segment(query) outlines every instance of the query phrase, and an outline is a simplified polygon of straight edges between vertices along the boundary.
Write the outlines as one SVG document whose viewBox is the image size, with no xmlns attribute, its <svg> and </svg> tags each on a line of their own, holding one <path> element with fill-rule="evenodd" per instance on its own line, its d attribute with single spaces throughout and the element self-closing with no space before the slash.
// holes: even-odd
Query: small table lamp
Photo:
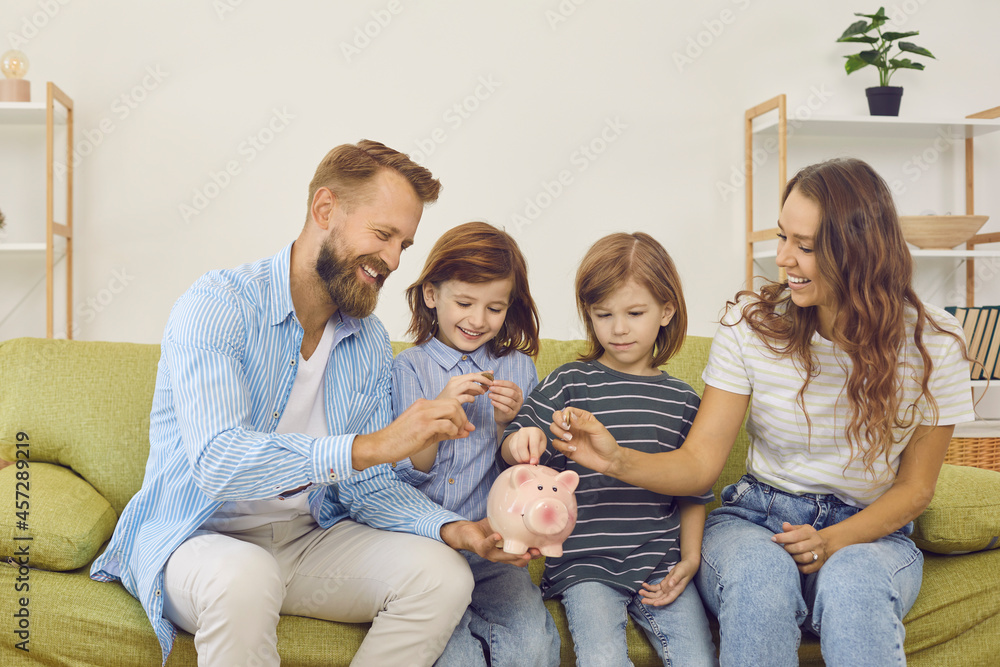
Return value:
<svg viewBox="0 0 1000 667">
<path fill-rule="evenodd" d="M 11 50 L 4 53 L 0 61 L 0 68 L 6 78 L 0 80 L 0 102 L 30 102 L 30 82 L 23 78 L 28 71 L 29 61 L 25 54 L 17 50 Z"/>
</svg>

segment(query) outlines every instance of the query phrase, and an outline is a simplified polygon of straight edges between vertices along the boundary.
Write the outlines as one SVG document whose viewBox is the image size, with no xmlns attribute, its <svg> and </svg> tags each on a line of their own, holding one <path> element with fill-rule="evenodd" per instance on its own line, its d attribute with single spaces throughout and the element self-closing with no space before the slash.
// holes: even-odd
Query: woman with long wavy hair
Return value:
<svg viewBox="0 0 1000 667">
<path fill-rule="evenodd" d="M 764 286 L 759 293 L 741 291 L 723 316 L 704 375 L 707 389 L 685 445 L 672 453 L 646 454 L 620 447 L 594 417 L 574 412 L 568 430 L 562 416 L 553 419 L 557 447 L 582 465 L 667 495 L 690 495 L 703 492 L 718 478 L 745 416 L 750 442 L 744 478 L 722 490 L 723 505 L 708 516 L 697 583 L 707 608 L 720 620 L 721 665 L 797 665 L 802 628 L 818 635 L 826 665 L 905 664 L 903 618 L 917 597 L 922 577 L 922 554 L 909 538 L 913 521 L 930 502 L 954 424 L 974 419 L 969 388 L 969 361 L 959 324 L 944 310 L 921 302 L 911 287 L 912 263 L 885 180 L 861 160 L 837 159 L 804 168 L 787 184 L 782 201 L 777 261 L 788 280 Z"/>
</svg>

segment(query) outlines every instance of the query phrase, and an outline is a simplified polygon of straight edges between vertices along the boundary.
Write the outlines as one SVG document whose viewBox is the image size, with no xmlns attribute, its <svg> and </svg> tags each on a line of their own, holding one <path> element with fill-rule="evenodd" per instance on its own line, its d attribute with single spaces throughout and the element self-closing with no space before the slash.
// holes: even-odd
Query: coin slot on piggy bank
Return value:
<svg viewBox="0 0 1000 667">
<path fill-rule="evenodd" d="M 491 488 L 487 503 L 487 516 L 493 530 L 502 535 L 504 552 L 520 554 L 532 547 L 537 548 L 545 556 L 558 557 L 562 555 L 562 542 L 572 533 L 577 517 L 577 507 L 574 492 L 579 483 L 578 473 L 571 471 L 558 472 L 548 466 L 521 464 L 510 467 L 501 473 Z"/>
</svg>

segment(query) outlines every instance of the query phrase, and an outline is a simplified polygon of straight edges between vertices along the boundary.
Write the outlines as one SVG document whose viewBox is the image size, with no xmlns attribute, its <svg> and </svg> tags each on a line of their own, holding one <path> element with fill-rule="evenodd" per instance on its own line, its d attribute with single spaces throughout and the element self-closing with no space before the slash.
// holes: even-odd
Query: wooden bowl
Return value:
<svg viewBox="0 0 1000 667">
<path fill-rule="evenodd" d="M 922 249 L 952 249 L 964 243 L 978 232 L 990 216 L 980 215 L 935 215 L 933 216 L 900 216 L 899 218 L 905 241 Z"/>
</svg>

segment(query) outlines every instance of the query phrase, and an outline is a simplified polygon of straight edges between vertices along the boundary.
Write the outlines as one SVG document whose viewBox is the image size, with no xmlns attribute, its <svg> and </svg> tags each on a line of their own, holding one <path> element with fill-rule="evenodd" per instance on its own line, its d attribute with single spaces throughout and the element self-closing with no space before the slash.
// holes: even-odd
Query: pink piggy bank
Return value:
<svg viewBox="0 0 1000 667">
<path fill-rule="evenodd" d="M 500 533 L 504 540 L 503 548 L 506 553 L 525 553 L 529 547 L 537 547 L 543 556 L 559 557 L 563 554 L 562 543 L 573 530 L 577 517 L 577 507 L 574 492 L 579 482 L 578 473 L 571 471 L 558 472 L 546 466 L 518 464 L 502 472 L 491 487 L 487 502 L 487 517 L 494 531 Z"/>
</svg>

